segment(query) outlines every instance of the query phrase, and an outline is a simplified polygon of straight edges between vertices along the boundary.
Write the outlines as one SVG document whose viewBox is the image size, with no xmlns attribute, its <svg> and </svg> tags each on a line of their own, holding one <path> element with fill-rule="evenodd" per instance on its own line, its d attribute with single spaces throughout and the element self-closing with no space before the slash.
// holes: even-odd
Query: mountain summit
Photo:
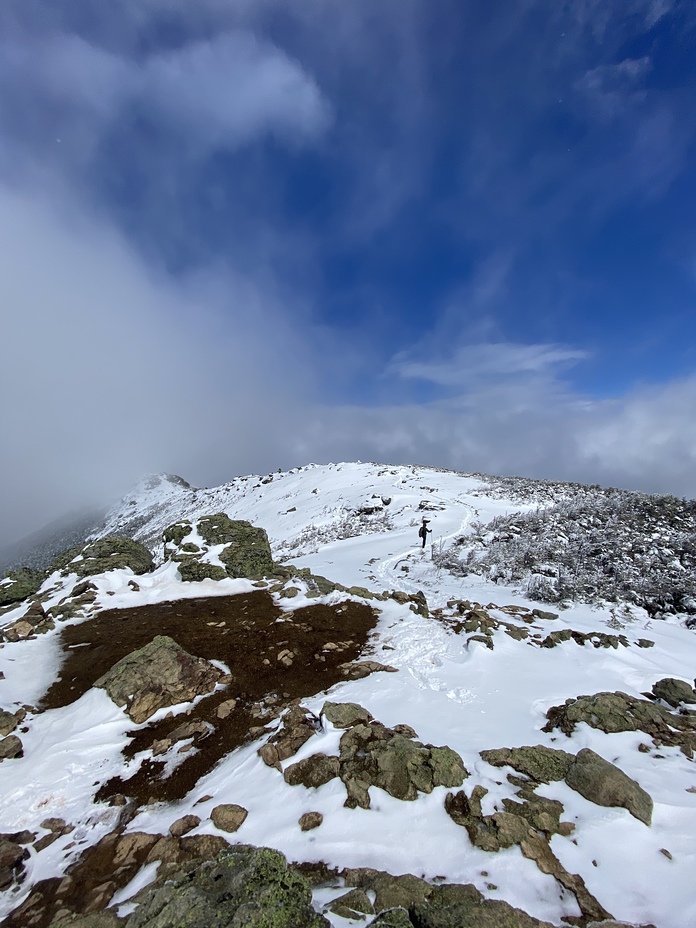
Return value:
<svg viewBox="0 0 696 928">
<path fill-rule="evenodd" d="M 694 573 L 696 507 L 692 501 L 577 485 L 460 473 L 423 467 L 343 463 L 234 479 L 220 488 L 195 488 L 176 475 L 149 475 L 107 513 L 99 527 L 45 569 L 11 573 L 0 582 L 0 775 L 3 833 L 0 839 L 0 910 L 9 926 L 141 927 L 184 923 L 301 926 L 512 926 L 623 924 L 689 928 L 696 922 L 691 882 L 696 824 Z M 424 547 L 418 531 L 425 516 L 432 531 Z"/>
</svg>

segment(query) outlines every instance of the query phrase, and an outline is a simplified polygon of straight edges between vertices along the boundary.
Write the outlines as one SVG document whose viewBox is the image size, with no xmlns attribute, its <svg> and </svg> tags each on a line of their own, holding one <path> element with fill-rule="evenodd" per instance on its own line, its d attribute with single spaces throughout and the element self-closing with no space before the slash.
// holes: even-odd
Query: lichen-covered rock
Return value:
<svg viewBox="0 0 696 928">
<path fill-rule="evenodd" d="M 58 557 L 51 566 L 51 571 L 61 570 L 64 575 L 74 573 L 83 578 L 116 569 L 130 568 L 136 574 L 145 574 L 153 569 L 153 560 L 150 551 L 143 545 L 129 538 L 109 536 L 90 543 L 81 548 L 72 548 Z"/>
<path fill-rule="evenodd" d="M 378 926 L 378 928 L 413 928 L 413 923 L 410 918 L 407 910 L 401 907 L 383 911 L 376 919 L 371 922 L 371 926 Z"/>
<path fill-rule="evenodd" d="M 435 888 L 428 902 L 413 906 L 410 910 L 411 924 L 414 928 L 553 928 L 552 924 L 537 919 L 501 900 L 487 900 L 471 885 L 445 885 Z"/>
<path fill-rule="evenodd" d="M 359 888 L 365 891 L 372 891 L 375 895 L 373 906 L 376 913 L 400 907 L 407 909 L 411 905 L 422 902 L 429 897 L 433 890 L 431 884 L 411 874 L 393 876 L 388 873 L 368 868 L 358 868 L 344 870 L 344 877 L 346 886 Z"/>
<path fill-rule="evenodd" d="M 594 695 L 568 699 L 563 705 L 551 707 L 546 714 L 548 721 L 543 730 L 549 732 L 557 728 L 570 737 L 577 724 L 584 722 L 591 727 L 610 733 L 640 730 L 650 735 L 656 743 L 671 746 L 678 746 L 687 757 L 693 757 L 696 746 L 696 715 L 676 713 L 652 701 L 638 699 L 621 692 L 601 692 Z"/>
<path fill-rule="evenodd" d="M 296 871 L 288 866 L 284 856 L 275 850 L 240 845 L 227 849 L 212 860 L 196 866 L 144 894 L 138 907 L 128 921 L 129 928 L 170 928 L 174 926 L 199 926 L 207 928 L 325 928 L 330 928 L 330 923 L 311 908 L 311 889 L 306 880 Z"/>
<path fill-rule="evenodd" d="M 284 772 L 285 782 L 292 786 L 302 785 L 308 788 L 318 788 L 339 775 L 340 767 L 338 758 L 319 753 L 313 755 L 287 767 Z"/>
<path fill-rule="evenodd" d="M 349 919 L 356 919 L 361 918 L 361 916 L 374 914 L 374 909 L 366 892 L 363 889 L 355 888 L 332 901 L 328 907 L 331 912 L 341 917 Z"/>
<path fill-rule="evenodd" d="M 0 582 L 0 606 L 17 603 L 33 595 L 38 591 L 46 576 L 44 572 L 24 567 L 14 570 L 8 571 Z"/>
<path fill-rule="evenodd" d="M 208 579 L 217 581 L 226 579 L 228 575 L 226 571 L 218 565 L 211 564 L 193 557 L 185 557 L 178 560 L 178 570 L 182 581 L 189 582 L 196 582 Z"/>
<path fill-rule="evenodd" d="M 358 723 L 369 723 L 373 718 L 369 712 L 358 704 L 354 703 L 334 703 L 327 701 L 323 706 L 320 714 L 324 717 L 333 725 L 337 728 L 345 729 L 349 728 Z"/>
<path fill-rule="evenodd" d="M 169 526 L 164 532 L 165 556 L 179 563 L 179 573 L 183 581 L 218 580 L 228 578 L 241 578 L 258 579 L 278 573 L 273 561 L 266 531 L 243 520 L 232 520 L 223 512 L 199 518 L 194 525 L 190 520 L 182 520 Z M 191 540 L 184 541 L 194 532 L 194 528 L 207 547 L 201 548 Z M 215 548 L 215 559 L 209 552 L 209 548 Z"/>
<path fill-rule="evenodd" d="M 188 701 L 213 691 L 223 672 L 205 660 L 188 653 L 168 636 L 157 636 L 148 645 L 126 656 L 95 682 L 95 686 L 106 690 L 111 699 L 119 706 L 126 706 L 126 710 L 135 723 L 142 723 L 161 708 Z"/>
<path fill-rule="evenodd" d="M 515 748 L 504 748 L 480 751 L 483 760 L 497 767 L 509 766 L 531 778 L 539 783 L 547 783 L 564 779 L 574 759 L 573 755 L 561 750 L 553 749 L 540 745 Z"/>
<path fill-rule="evenodd" d="M 340 743 L 340 775 L 348 793 L 345 805 L 350 808 L 370 806 L 369 786 L 378 786 L 396 798 L 409 801 L 417 798 L 418 792 L 430 793 L 436 786 L 459 786 L 468 774 L 459 756 L 449 748 L 424 745 L 377 722 L 365 724 L 360 723 L 345 731 Z"/>
<path fill-rule="evenodd" d="M 692 704 L 696 703 L 696 691 L 687 683 L 681 680 L 674 678 L 664 678 L 653 685 L 652 690 L 653 694 L 658 698 L 663 700 L 675 708 L 682 703 L 688 704 Z"/>
<path fill-rule="evenodd" d="M 615 766 L 590 749 L 582 749 L 577 755 L 565 778 L 567 784 L 587 799 L 601 806 L 626 808 L 632 815 L 647 825 L 651 823 L 653 804 L 652 798 L 640 785 Z"/>
</svg>

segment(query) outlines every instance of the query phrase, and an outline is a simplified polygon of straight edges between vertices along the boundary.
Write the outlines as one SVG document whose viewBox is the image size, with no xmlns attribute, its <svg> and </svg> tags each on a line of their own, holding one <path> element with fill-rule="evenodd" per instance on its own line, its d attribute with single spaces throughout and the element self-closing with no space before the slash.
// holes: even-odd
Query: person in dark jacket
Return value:
<svg viewBox="0 0 696 928">
<path fill-rule="evenodd" d="M 422 524 L 419 530 L 419 536 L 422 540 L 422 548 L 424 549 L 426 544 L 427 534 L 432 533 L 432 530 L 427 527 L 429 520 L 423 517 Z"/>
</svg>

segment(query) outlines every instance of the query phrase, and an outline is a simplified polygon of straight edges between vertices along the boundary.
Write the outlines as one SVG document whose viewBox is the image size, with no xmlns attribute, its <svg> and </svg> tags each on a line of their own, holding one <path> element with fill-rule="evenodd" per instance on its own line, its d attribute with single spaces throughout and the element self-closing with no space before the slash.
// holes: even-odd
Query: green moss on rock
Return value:
<svg viewBox="0 0 696 928">
<path fill-rule="evenodd" d="M 6 573 L 0 584 L 0 606 L 17 603 L 36 593 L 46 576 L 43 572 L 24 567 Z"/>
<path fill-rule="evenodd" d="M 73 573 L 82 578 L 117 569 L 131 568 L 135 574 L 147 573 L 153 569 L 153 560 L 150 551 L 143 545 L 131 539 L 114 536 L 109 536 L 90 543 L 82 548 L 72 548 L 60 555 L 54 562 L 51 569 L 62 571 L 65 575 Z"/>
</svg>

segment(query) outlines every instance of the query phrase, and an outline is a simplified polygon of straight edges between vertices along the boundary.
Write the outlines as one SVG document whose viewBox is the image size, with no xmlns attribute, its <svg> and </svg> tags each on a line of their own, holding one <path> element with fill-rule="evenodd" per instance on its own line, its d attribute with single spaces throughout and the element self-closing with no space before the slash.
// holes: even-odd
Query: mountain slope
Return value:
<svg viewBox="0 0 696 928">
<path fill-rule="evenodd" d="M 474 885 L 486 898 L 503 900 L 557 926 L 565 917 L 589 924 L 587 893 L 605 911 L 632 924 L 652 923 L 662 928 L 690 928 L 696 921 L 691 882 L 696 850 L 696 783 L 689 703 L 672 705 L 650 690 L 666 678 L 677 679 L 689 694 L 696 664 L 696 639 L 684 613 L 667 613 L 661 621 L 631 601 L 608 604 L 568 601 L 562 612 L 528 598 L 528 588 L 495 581 L 489 572 L 451 572 L 443 555 L 461 553 L 493 519 L 515 521 L 581 498 L 585 490 L 568 484 L 500 480 L 418 467 L 342 464 L 310 466 L 287 473 L 237 479 L 220 488 L 195 490 L 176 477 L 149 478 L 109 512 L 98 536 L 125 533 L 147 542 L 159 562 L 153 572 L 135 576 L 128 568 L 93 576 L 93 601 L 44 635 L 5 644 L 0 653 L 0 697 L 4 710 L 38 702 L 58 674 L 63 646 L 78 654 L 93 625 L 127 616 L 135 634 L 143 610 L 181 601 L 205 603 L 205 615 L 180 609 L 179 623 L 199 621 L 208 638 L 219 624 L 212 596 L 231 605 L 262 593 L 279 610 L 263 634 L 276 634 L 276 653 L 258 652 L 260 674 L 267 660 L 274 690 L 258 701 L 261 725 L 178 798 L 138 806 L 126 832 L 163 834 L 184 814 L 198 817 L 193 835 L 221 835 L 210 814 L 215 803 L 240 805 L 249 813 L 231 841 L 276 847 L 294 861 L 323 861 L 332 868 L 362 867 Z M 370 786 L 370 808 L 347 808 L 345 782 L 335 777 L 318 786 L 291 785 L 257 750 L 283 730 L 280 709 L 304 669 L 301 628 L 313 607 L 330 609 L 335 625 L 326 642 L 340 649 L 349 637 L 347 609 L 349 603 L 376 610 L 370 640 L 351 661 L 378 661 L 395 669 L 306 690 L 300 705 L 318 716 L 325 701 L 359 704 L 388 729 L 410 725 L 423 745 L 446 746 L 460 756 L 468 774 L 461 788 L 440 786 L 406 800 L 378 785 Z M 64 872 L 77 855 L 114 829 L 119 809 L 94 798 L 116 777 L 123 792 L 153 762 L 152 739 L 166 718 L 137 725 L 99 689 L 89 688 L 72 704 L 30 713 L 22 720 L 24 756 L 0 763 L 3 831 L 40 830 L 41 822 L 60 816 L 75 828 L 29 856 L 24 884 L 4 893 L 4 912 L 17 905 L 36 881 Z M 169 524 L 219 512 L 266 528 L 275 561 L 305 572 L 267 582 L 226 579 L 181 583 L 174 560 L 163 561 L 162 532 Z M 520 761 L 511 749 L 538 745 L 577 758 L 587 748 L 637 783 L 653 802 L 649 826 L 623 806 L 604 806 L 570 786 L 571 775 L 534 782 L 533 798 L 520 799 Z M 505 844 L 494 817 L 541 800 L 569 826 L 550 825 L 546 840 L 538 818 L 534 837 Z M 326 720 L 281 770 L 318 754 L 337 757 L 345 731 Z M 51 575 L 42 588 L 46 608 L 72 602 L 74 577 Z M 258 625 L 226 662 L 233 676 L 250 662 L 263 632 Z M 252 711 L 232 680 L 228 690 L 176 710 L 204 714 L 206 700 L 237 698 L 236 712 Z M 317 908 L 346 891 L 340 882 L 314 891 Z M 311 812 L 324 816 L 320 827 L 302 832 L 297 820 Z M 333 650 L 311 645 L 307 668 L 320 656 L 331 663 Z M 28 614 L 26 602 L 1 617 L 6 626 Z M 424 515 L 433 532 L 424 551 L 417 532 Z M 360 592 L 317 586 L 317 574 Z M 553 855 L 552 871 L 534 862 L 548 848 Z M 148 865 L 134 885 L 133 894 L 155 875 Z M 184 757 L 165 752 L 172 776 Z M 116 901 L 126 915 L 129 893 L 119 890 Z M 354 923 L 328 911 L 327 916 L 336 927 Z M 279 660 L 284 647 L 294 655 L 288 668 Z M 84 638 L 61 639 L 61 628 Z M 205 740 L 192 748 L 203 758 Z"/>
</svg>

